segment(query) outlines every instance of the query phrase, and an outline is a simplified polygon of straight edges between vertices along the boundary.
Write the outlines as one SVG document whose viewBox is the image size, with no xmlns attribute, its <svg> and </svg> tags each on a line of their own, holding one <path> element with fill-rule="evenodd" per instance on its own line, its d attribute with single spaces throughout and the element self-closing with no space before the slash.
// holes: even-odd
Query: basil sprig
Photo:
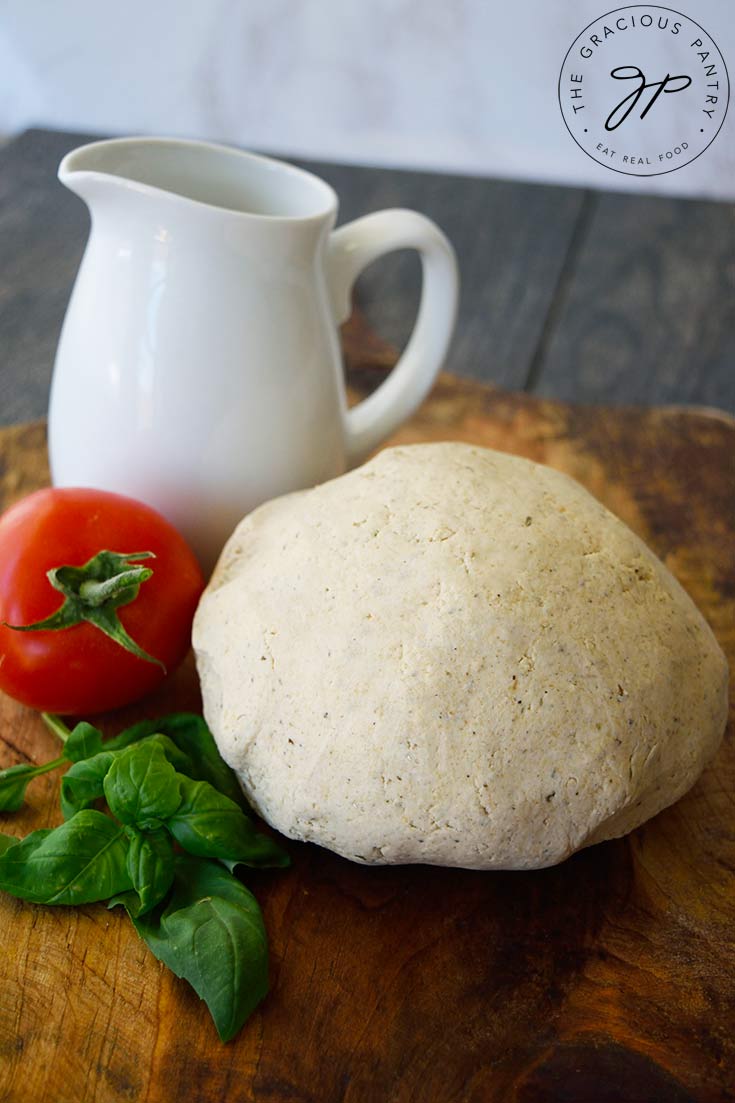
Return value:
<svg viewBox="0 0 735 1103">
<path fill-rule="evenodd" d="M 268 991 L 268 950 L 262 916 L 257 901 L 233 874 L 235 867 L 284 867 L 290 860 L 278 843 L 256 830 L 235 775 L 223 761 L 202 718 L 182 713 L 132 726 L 106 742 L 95 727 L 83 721 L 71 731 L 56 717 L 43 716 L 47 724 L 64 742 L 62 755 L 44 766 L 20 765 L 0 772 L 0 810 L 13 811 L 21 806 L 29 780 L 58 766 L 71 763 L 61 783 L 61 807 L 65 822 L 55 828 L 36 831 L 21 840 L 0 833 L 0 890 L 37 904 L 66 905 L 108 901 L 108 906 L 123 905 L 139 933 L 154 954 L 178 976 L 186 979 L 206 1002 L 222 1041 L 231 1039 Z M 109 814 L 95 806 L 104 801 Z"/>
</svg>

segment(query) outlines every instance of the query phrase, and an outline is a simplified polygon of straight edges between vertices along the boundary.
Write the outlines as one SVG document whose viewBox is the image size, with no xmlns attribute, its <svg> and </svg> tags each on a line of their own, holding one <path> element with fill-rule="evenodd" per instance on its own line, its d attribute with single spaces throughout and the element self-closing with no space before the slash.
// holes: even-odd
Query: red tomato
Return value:
<svg viewBox="0 0 735 1103">
<path fill-rule="evenodd" d="M 157 557 L 140 564 L 152 567 L 152 577 L 141 583 L 136 599 L 118 609 L 119 618 L 127 632 L 142 649 L 159 660 L 170 674 L 189 649 L 192 618 L 204 584 L 198 563 L 180 533 L 150 506 L 117 494 L 94 489 L 48 488 L 27 496 L 0 517 L 0 689 L 28 706 L 50 712 L 87 715 L 119 707 L 145 695 L 166 676 L 160 665 L 136 657 L 87 622 L 64 629 L 17 632 L 5 625 L 28 625 L 52 615 L 65 600 L 48 582 L 46 571 L 64 565 L 81 566 L 102 550 L 124 553 L 150 551 Z"/>
</svg>

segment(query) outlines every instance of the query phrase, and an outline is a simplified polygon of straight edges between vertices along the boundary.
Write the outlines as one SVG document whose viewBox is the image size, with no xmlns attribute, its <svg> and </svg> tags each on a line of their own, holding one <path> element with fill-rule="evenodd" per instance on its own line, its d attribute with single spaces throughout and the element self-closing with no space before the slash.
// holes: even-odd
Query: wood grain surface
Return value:
<svg viewBox="0 0 735 1103">
<path fill-rule="evenodd" d="M 735 1097 L 735 750 L 730 726 L 724 746 L 695 788 L 680 802 L 625 839 L 595 846 L 553 869 L 529 873 L 482 873 L 424 867 L 362 868 L 312 846 L 290 844 L 294 868 L 248 878 L 264 909 L 272 949 L 272 992 L 235 1042 L 222 1047 L 197 996 L 155 961 L 124 918 L 99 906 L 51 909 L 0 898 L 0 1099 L 5 1103 L 155 1103 L 207 1101 L 284 1103 L 720 1103 Z M 731 659 L 735 658 L 735 421 L 676 408 L 655 410 L 587 408 L 504 393 L 444 376 L 421 411 L 399 435 L 401 441 L 460 439 L 522 454 L 573 474 L 640 534 L 673 570 L 706 615 Z M 3 506 L 46 480 L 43 424 L 4 429 L 0 434 L 0 486 Z M 0 764 L 51 757 L 54 743 L 33 712 L 0 698 Z M 197 705 L 197 680 L 190 662 L 158 696 L 105 722 L 110 731 L 131 717 Z M 55 821 L 56 779 L 51 774 L 32 783 L 28 810 L 0 819 L 0 829 L 20 834 Z M 380 365 L 380 348 L 358 355 L 363 383 Z"/>
<path fill-rule="evenodd" d="M 693 402 L 735 410 L 735 208 L 729 205 L 660 197 L 589 193 L 553 305 L 553 317 L 537 358 L 534 390 L 543 395 L 586 401 L 642 403 Z"/>
</svg>

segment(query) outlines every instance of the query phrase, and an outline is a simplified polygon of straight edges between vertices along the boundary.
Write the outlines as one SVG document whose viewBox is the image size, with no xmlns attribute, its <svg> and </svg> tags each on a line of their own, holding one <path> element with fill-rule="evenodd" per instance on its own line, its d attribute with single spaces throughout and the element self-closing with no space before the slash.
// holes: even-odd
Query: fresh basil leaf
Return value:
<svg viewBox="0 0 735 1103">
<path fill-rule="evenodd" d="M 36 768 L 29 764 L 19 764 L 3 769 L 0 773 L 0 812 L 11 812 L 19 810 L 24 802 L 27 785 L 36 775 Z"/>
<path fill-rule="evenodd" d="M 236 775 L 220 756 L 216 743 L 203 718 L 195 713 L 176 713 L 154 719 L 145 719 L 127 728 L 105 743 L 105 748 L 116 751 L 153 736 L 161 735 L 169 738 L 186 758 L 186 765 L 176 763 L 168 756 L 178 771 L 197 780 L 205 780 L 247 810 L 248 806 Z"/>
<path fill-rule="evenodd" d="M 126 830 L 130 842 L 127 859 L 127 866 L 134 890 L 114 898 L 109 903 L 109 908 L 122 902 L 131 917 L 143 915 L 161 902 L 171 887 L 174 876 L 174 854 L 171 839 L 164 830 L 143 834 L 132 827 Z"/>
<path fill-rule="evenodd" d="M 63 747 L 64 757 L 71 762 L 75 763 L 99 754 L 103 748 L 103 742 L 101 732 L 90 724 L 81 720 L 70 733 Z"/>
<path fill-rule="evenodd" d="M 179 855 L 176 860 L 174 887 L 168 902 L 146 915 L 132 918 L 136 929 L 156 957 L 178 976 L 188 981 L 207 1004 L 222 1042 L 231 1040 L 268 991 L 268 949 L 262 914 L 255 898 L 239 881 L 216 863 Z"/>
<path fill-rule="evenodd" d="M 179 713 L 164 718 L 164 725 L 158 729 L 170 737 L 182 751 L 188 755 L 195 767 L 196 773 L 191 775 L 197 780 L 205 781 L 234 802 L 247 809 L 247 803 L 234 771 L 225 763 L 219 752 L 215 741 L 203 717 L 190 713 Z"/>
<path fill-rule="evenodd" d="M 143 741 L 146 743 L 153 743 L 161 747 L 167 759 L 178 773 L 184 774 L 188 776 L 192 776 L 191 772 L 194 767 L 188 755 L 179 749 L 177 745 L 168 736 L 158 733 L 148 737 Z"/>
<path fill-rule="evenodd" d="M 197 780 L 204 780 L 244 808 L 248 807 L 235 774 L 221 758 L 214 739 L 202 717 L 192 713 L 177 713 L 153 720 L 145 720 L 128 729 L 117 738 L 137 740 L 159 733 L 170 738 L 189 759 L 189 768 L 178 770 Z"/>
<path fill-rule="evenodd" d="M 2 833 L 0 833 L 0 855 L 4 854 L 9 848 L 17 844 L 20 840 L 16 837 Z"/>
<path fill-rule="evenodd" d="M 288 855 L 275 841 L 256 831 L 253 823 L 236 804 L 205 781 L 196 781 L 180 776 L 181 802 L 175 813 L 167 819 L 166 826 L 179 844 L 190 853 L 202 857 L 232 859 L 251 866 L 284 866 L 289 864 Z"/>
<path fill-rule="evenodd" d="M 98 754 L 74 763 L 61 779 L 60 803 L 64 819 L 68 820 L 82 810 L 92 807 L 96 801 L 104 797 L 103 783 L 114 757 L 112 753 L 105 750 Z"/>
<path fill-rule="evenodd" d="M 109 750 L 105 743 L 105 749 L 99 754 L 73 764 L 63 777 L 61 783 L 61 807 L 64 818 L 68 819 L 82 809 L 93 806 L 96 801 L 104 796 L 103 781 L 115 757 L 123 753 L 122 750 Z M 177 771 L 185 770 L 189 760 L 171 740 L 164 736 L 157 735 L 145 740 L 161 747 L 167 759 Z"/>
<path fill-rule="evenodd" d="M 132 825 L 142 829 L 155 829 L 175 812 L 181 801 L 180 776 L 166 758 L 163 748 L 154 741 L 146 741 L 128 746 L 121 754 L 115 755 L 104 780 L 104 793 L 111 812 L 123 823 Z"/>
<path fill-rule="evenodd" d="M 38 766 L 27 763 L 18 764 L 4 769 L 0 771 L 0 812 L 11 812 L 19 810 L 23 804 L 27 786 L 33 778 L 40 776 L 65 764 L 66 758 L 62 756 L 56 759 Z"/>
<path fill-rule="evenodd" d="M 42 904 L 83 904 L 105 899 L 131 888 L 132 884 L 127 868 L 128 841 L 121 827 L 99 811 L 88 808 L 57 828 L 37 830 L 0 854 L 0 889 L 20 898 Z"/>
<path fill-rule="evenodd" d="M 116 751 L 123 749 L 133 744 L 159 736 L 164 736 L 169 739 L 167 724 L 167 717 L 156 719 L 144 719 L 125 729 L 116 736 L 106 742 L 105 746 L 109 749 Z M 192 765 L 187 755 L 187 765 Z M 169 740 L 174 746 L 173 741 Z"/>
<path fill-rule="evenodd" d="M 104 748 L 116 753 L 134 744 L 164 735 L 160 728 L 160 721 L 145 719 L 125 729 L 115 736 L 105 741 Z M 183 756 L 180 761 L 186 761 L 187 765 L 192 766 L 187 757 Z M 170 749 L 176 745 L 169 739 L 167 745 Z"/>
<path fill-rule="evenodd" d="M 244 875 L 251 872 L 253 868 L 263 868 L 261 867 L 254 867 L 253 863 L 235 859 L 220 858 L 216 860 L 230 873 L 234 876 L 238 877 L 242 874 Z M 284 868 L 291 865 L 290 857 L 283 850 L 282 855 L 282 860 L 279 865 L 279 868 Z M 273 862 L 271 866 L 275 867 L 277 863 Z"/>
<path fill-rule="evenodd" d="M 110 750 L 116 753 L 132 745 L 145 741 L 156 741 L 162 746 L 168 759 L 176 770 L 189 776 L 194 776 L 195 767 L 188 755 L 167 735 L 160 728 L 161 721 L 143 720 L 129 727 L 105 743 L 105 749 Z"/>
<path fill-rule="evenodd" d="M 151 721 L 144 720 L 133 725 L 125 729 L 105 742 L 105 748 L 111 751 L 117 751 L 122 750 L 135 743 L 139 742 L 144 738 L 156 732 L 155 724 L 151 727 Z"/>
</svg>

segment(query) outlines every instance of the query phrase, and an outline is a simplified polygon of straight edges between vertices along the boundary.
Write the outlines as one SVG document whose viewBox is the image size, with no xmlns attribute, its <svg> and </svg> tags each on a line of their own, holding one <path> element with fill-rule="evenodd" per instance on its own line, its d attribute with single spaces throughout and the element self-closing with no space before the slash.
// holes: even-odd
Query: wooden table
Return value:
<svg viewBox="0 0 735 1103">
<path fill-rule="evenodd" d="M 722 1103 L 735 1100 L 735 754 L 732 720 L 721 751 L 688 796 L 626 838 L 596 846 L 547 871 L 489 874 L 416 867 L 360 868 L 313 846 L 291 845 L 292 870 L 254 876 L 272 944 L 273 989 L 236 1042 L 221 1047 L 196 997 L 151 958 L 124 919 L 99 907 L 47 910 L 0 897 L 0 1103 L 409 1103 Z M 422 208 L 444 225 L 458 247 L 465 285 L 464 305 L 450 366 L 514 388 L 514 394 L 445 375 L 398 440 L 462 439 L 523 454 L 574 475 L 646 540 L 693 595 L 732 662 L 735 651 L 735 420 L 714 412 L 609 405 L 621 401 L 718 403 L 733 409 L 732 211 L 720 205 L 588 195 L 573 190 L 317 165 L 343 195 L 343 218 L 396 202 Z M 83 207 L 53 182 L 54 165 L 80 138 L 30 131 L 0 153 L 0 345 L 3 351 L 0 409 L 6 422 L 44 413 L 53 348 L 86 229 Z M 0 429 L 0 509 L 47 479 L 43 424 Z M 361 287 L 361 306 L 376 326 L 397 341 L 410 323 L 413 271 L 388 260 Z M 0 764 L 51 757 L 54 743 L 34 713 L 0 696 Z M 345 336 L 353 383 L 364 392 L 387 370 L 396 352 L 354 324 Z M 0 827 L 20 834 L 51 822 L 55 779 L 51 774 L 35 785 L 28 807 Z M 189 662 L 147 707 L 149 715 L 197 705 L 197 682 Z M 562 401 L 569 396 L 606 402 L 590 407 Z"/>
<path fill-rule="evenodd" d="M 510 389 L 579 402 L 664 404 L 697 403 L 735 411 L 735 206 L 708 202 L 642 197 L 456 176 L 304 163 L 332 183 L 341 199 L 340 222 L 388 205 L 413 207 L 435 219 L 453 241 L 458 254 L 463 283 L 460 317 L 446 369 Z M 85 206 L 56 180 L 56 167 L 64 154 L 90 137 L 32 129 L 0 149 L 0 423 L 8 424 L 45 415 L 52 363 L 59 330 L 86 237 L 88 221 Z M 418 290 L 418 261 L 413 254 L 397 254 L 366 273 L 357 287 L 362 308 L 377 331 L 399 346 L 412 326 Z"/>
</svg>

